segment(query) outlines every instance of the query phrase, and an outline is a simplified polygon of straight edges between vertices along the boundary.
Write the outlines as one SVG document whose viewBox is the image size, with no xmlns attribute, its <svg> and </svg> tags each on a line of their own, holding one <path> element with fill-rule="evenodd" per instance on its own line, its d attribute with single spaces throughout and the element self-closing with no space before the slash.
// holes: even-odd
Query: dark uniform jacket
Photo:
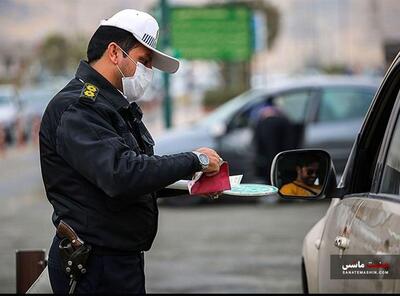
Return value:
<svg viewBox="0 0 400 296">
<path fill-rule="evenodd" d="M 42 175 L 47 196 L 54 209 L 53 222 L 56 226 L 61 219 L 68 223 L 84 241 L 100 249 L 125 252 L 145 251 L 149 249 L 156 235 L 158 212 L 155 192 L 176 181 L 192 174 L 201 169 L 196 155 L 190 152 L 166 156 L 153 156 L 154 141 L 141 120 L 142 114 L 136 103 L 129 104 L 122 94 L 86 62 L 81 62 L 74 79 L 51 100 L 44 114 L 40 130 L 40 155 Z"/>
</svg>

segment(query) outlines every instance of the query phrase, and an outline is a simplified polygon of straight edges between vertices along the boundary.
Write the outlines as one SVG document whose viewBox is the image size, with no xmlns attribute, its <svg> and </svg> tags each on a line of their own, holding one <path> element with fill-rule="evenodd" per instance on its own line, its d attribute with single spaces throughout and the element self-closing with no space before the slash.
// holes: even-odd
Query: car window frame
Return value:
<svg viewBox="0 0 400 296">
<path fill-rule="evenodd" d="M 234 119 L 235 118 L 240 115 L 246 112 L 247 112 L 256 105 L 267 102 L 270 100 L 271 96 L 268 94 L 260 94 L 260 95 L 253 99 L 253 100 L 246 103 L 240 108 L 230 116 L 226 123 L 227 129 L 227 133 L 230 133 L 236 130 L 246 128 L 250 128 L 250 125 L 243 127 L 235 126 L 234 127 L 232 123 Z"/>
<path fill-rule="evenodd" d="M 232 114 L 229 118 L 226 123 L 227 127 L 227 132 L 229 133 L 235 130 L 244 128 L 248 128 L 251 126 L 243 127 L 232 127 L 232 122 L 235 117 L 246 112 L 255 105 L 269 102 L 274 104 L 274 100 L 279 96 L 283 96 L 298 92 L 308 92 L 310 95 L 305 111 L 304 122 L 301 124 L 307 124 L 313 121 L 316 115 L 317 102 L 316 102 L 319 91 L 319 87 L 307 86 L 303 86 L 301 87 L 295 87 L 293 88 L 260 94 L 255 98 L 252 101 L 248 102 L 238 110 Z"/>
<path fill-rule="evenodd" d="M 382 184 L 384 175 L 384 170 L 387 159 L 393 138 L 395 134 L 395 129 L 397 125 L 400 120 L 400 86 L 396 99 L 396 101 L 391 114 L 389 120 L 382 143 L 378 158 L 377 163 L 374 174 L 373 187 L 371 192 L 376 194 L 389 197 L 394 198 L 400 202 L 400 195 L 393 194 L 380 192 L 380 188 Z M 399 128 L 398 132 L 400 132 L 400 125 L 397 127 Z"/>
<path fill-rule="evenodd" d="M 373 99 L 365 117 L 360 131 L 354 144 L 350 155 L 341 181 L 334 196 L 335 197 L 347 198 L 356 196 L 367 196 L 376 197 L 380 178 L 382 171 L 382 162 L 387 149 L 387 143 L 390 131 L 390 127 L 393 123 L 393 113 L 398 112 L 399 104 L 397 99 L 400 88 L 400 54 L 393 62 L 386 74 Z M 369 186 L 369 190 L 357 190 L 358 183 L 366 175 L 365 171 L 360 170 L 365 162 L 365 155 L 371 140 L 374 134 L 379 134 L 380 120 L 377 120 L 381 112 L 387 112 L 391 110 L 383 131 L 382 137 L 375 139 L 375 155 L 374 163 L 369 164 L 368 174 L 372 173 L 372 177 Z M 394 91 L 396 91 L 396 96 L 393 100 Z M 392 197 L 382 197 L 392 199 Z"/>
<path fill-rule="evenodd" d="M 267 96 L 268 96 L 268 90 L 256 89 L 252 89 L 254 90 L 249 90 L 231 99 L 223 104 L 213 111 L 202 120 L 198 121 L 196 124 L 201 126 L 201 125 L 209 127 L 217 123 L 222 123 L 228 126 L 232 119 L 238 112 L 240 109 L 244 108 L 255 101 Z M 226 108 L 226 105 L 233 103 L 231 102 L 239 103 L 240 107 L 238 108 L 231 108 L 234 110 L 227 110 L 231 112 L 226 116 L 221 116 L 219 117 L 214 114 L 220 113 L 222 108 Z M 224 113 L 226 113 L 226 109 L 224 109 Z"/>
<path fill-rule="evenodd" d="M 304 118 L 303 122 L 299 123 L 300 124 L 306 124 L 312 121 L 313 119 L 313 109 L 314 104 L 310 103 L 315 100 L 315 99 L 318 94 L 318 89 L 314 87 L 310 86 L 302 86 L 304 87 L 299 87 L 293 88 L 286 90 L 284 90 L 271 94 L 270 99 L 275 106 L 275 101 L 277 97 L 282 96 L 287 96 L 293 93 L 295 93 L 304 92 L 309 93 L 309 97 L 305 110 Z"/>
</svg>

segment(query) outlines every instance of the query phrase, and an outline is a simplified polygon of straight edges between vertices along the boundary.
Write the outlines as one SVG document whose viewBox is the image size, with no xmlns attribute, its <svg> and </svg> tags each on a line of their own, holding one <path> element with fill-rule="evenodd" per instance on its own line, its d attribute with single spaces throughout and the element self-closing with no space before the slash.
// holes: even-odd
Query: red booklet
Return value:
<svg viewBox="0 0 400 296">
<path fill-rule="evenodd" d="M 193 180 L 188 183 L 189 191 L 191 195 L 207 194 L 211 193 L 220 192 L 226 190 L 230 190 L 231 186 L 229 178 L 229 167 L 227 162 L 223 162 L 217 175 L 209 176 L 203 173 L 198 173 Z"/>
</svg>

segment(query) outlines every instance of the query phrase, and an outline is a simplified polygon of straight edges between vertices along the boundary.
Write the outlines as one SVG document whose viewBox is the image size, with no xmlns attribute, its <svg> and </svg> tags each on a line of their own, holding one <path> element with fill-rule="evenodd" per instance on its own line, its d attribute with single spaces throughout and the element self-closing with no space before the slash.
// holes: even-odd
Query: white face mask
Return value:
<svg viewBox="0 0 400 296">
<path fill-rule="evenodd" d="M 136 66 L 135 72 L 133 76 L 126 77 L 121 70 L 117 64 L 117 67 L 123 77 L 122 80 L 123 92 L 127 99 L 130 103 L 135 101 L 142 97 L 144 93 L 152 81 L 153 75 L 153 70 L 143 65 L 142 63 L 134 61 L 124 50 L 120 48 L 127 56 Z"/>
</svg>

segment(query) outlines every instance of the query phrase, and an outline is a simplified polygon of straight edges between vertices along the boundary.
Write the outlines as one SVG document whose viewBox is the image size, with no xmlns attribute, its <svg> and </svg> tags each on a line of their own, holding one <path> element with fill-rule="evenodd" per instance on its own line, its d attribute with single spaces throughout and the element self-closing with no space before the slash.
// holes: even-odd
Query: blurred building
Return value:
<svg viewBox="0 0 400 296">
<path fill-rule="evenodd" d="M 106 18 L 120 10 L 129 7 L 133 7 L 143 10 L 147 10 L 149 5 L 155 1 L 147 1 L 115 0 L 111 1 L 97 0 L 59 0 L 55 1 L 49 0 L 0 0 L 0 37 L 2 41 L 0 44 L 0 82 L 4 77 L 15 76 L 20 72 L 25 70 L 25 65 L 27 61 L 32 61 L 32 57 L 44 38 L 53 33 L 60 33 L 69 38 L 73 38 L 77 36 L 87 36 L 88 39 L 99 24 L 100 20 Z"/>
<path fill-rule="evenodd" d="M 398 0 L 265 0 L 277 7 L 280 12 L 280 32 L 272 50 L 258 53 L 253 59 L 253 75 L 261 77 L 270 77 L 277 74 L 285 74 L 311 72 L 317 69 L 333 67 L 344 67 L 350 72 L 361 73 L 379 71 L 387 68 L 387 63 L 398 50 L 400 42 L 400 4 Z M 20 69 L 26 55 L 31 53 L 49 33 L 60 32 L 68 37 L 80 34 L 89 37 L 97 26 L 100 19 L 105 18 L 123 8 L 132 7 L 144 10 L 148 10 L 159 2 L 156 0 L 146 0 L 133 2 L 129 0 L 102 1 L 98 0 L 0 0 L 0 35 L 2 42 L 0 46 L 0 76 L 13 75 Z M 171 5 L 199 5 L 216 2 L 210 0 L 170 0 Z M 221 0 L 220 2 L 234 2 Z"/>
<path fill-rule="evenodd" d="M 270 0 L 271 4 L 275 5 L 281 13 L 281 24 L 280 33 L 272 51 L 260 53 L 255 59 L 254 68 L 255 73 L 271 75 L 278 73 L 305 73 L 314 71 L 315 69 L 341 67 L 352 73 L 362 73 L 381 72 L 385 70 L 400 48 L 400 17 L 400 2 L 395 0 Z"/>
</svg>

